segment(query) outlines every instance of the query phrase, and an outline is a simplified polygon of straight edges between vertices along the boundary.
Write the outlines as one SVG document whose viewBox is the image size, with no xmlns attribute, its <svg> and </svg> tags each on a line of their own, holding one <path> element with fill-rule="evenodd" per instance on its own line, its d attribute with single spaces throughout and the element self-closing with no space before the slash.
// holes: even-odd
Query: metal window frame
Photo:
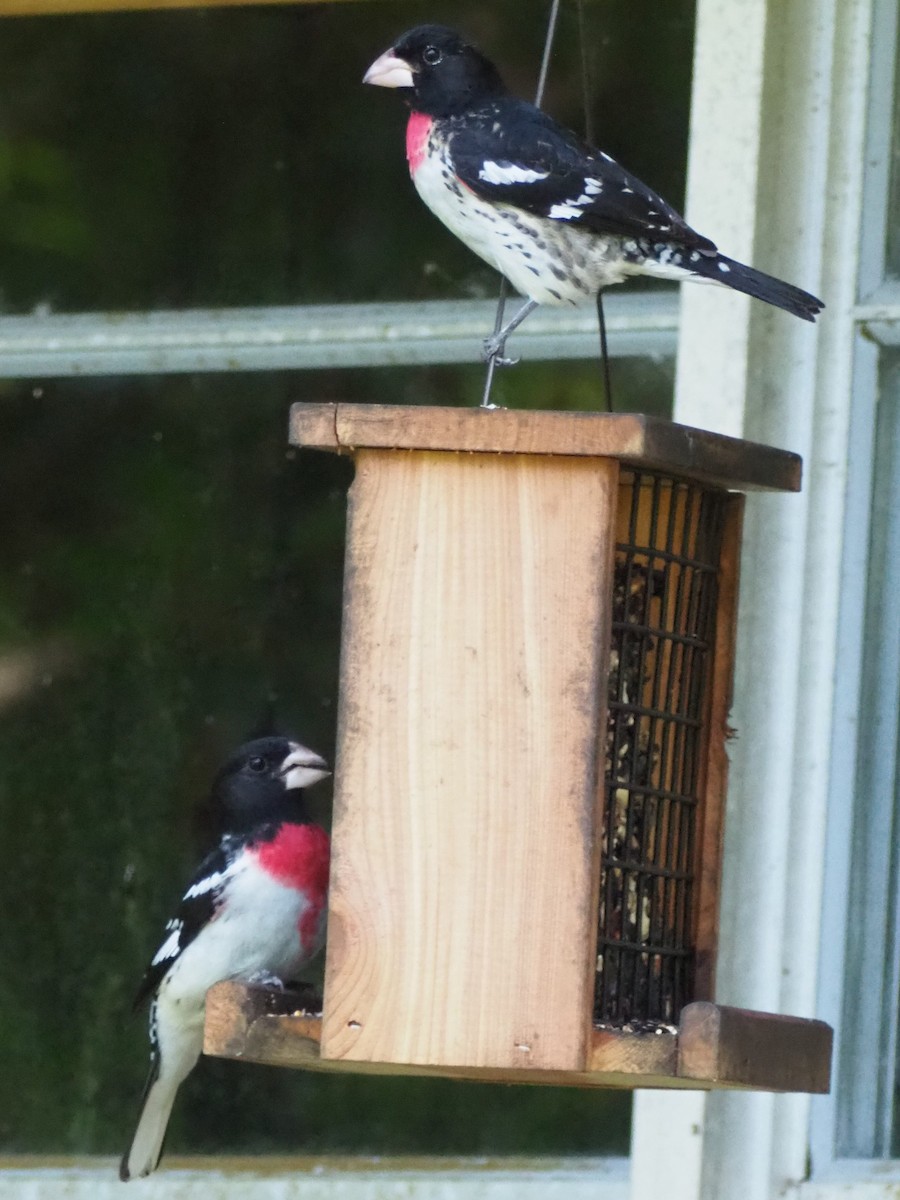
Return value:
<svg viewBox="0 0 900 1200">
<path fill-rule="evenodd" d="M 734 724 L 743 730 L 733 750 L 721 931 L 720 997 L 726 1002 L 820 1016 L 834 1023 L 839 1045 L 847 1040 L 845 981 L 861 965 L 850 915 L 852 811 L 847 803 L 857 779 L 857 725 L 870 686 L 862 673 L 868 554 L 878 523 L 870 528 L 879 358 L 883 349 L 900 344 L 900 285 L 884 279 L 887 167 L 875 149 L 891 130 L 883 105 L 894 70 L 898 0 L 699 0 L 688 216 L 730 247 L 742 236 L 752 262 L 821 288 L 829 307 L 812 334 L 757 312 L 736 313 L 685 290 L 677 375 L 676 418 L 786 446 L 804 453 L 806 478 L 803 499 L 750 498 L 746 528 Z M 839 1158 L 837 1098 L 763 1095 L 641 1096 L 635 1106 L 631 1200 L 665 1194 L 672 1200 L 767 1200 L 777 1194 L 813 1200 L 884 1200 L 896 1194 L 900 1162 Z M 882 1019 L 885 995 L 897 986 L 891 972 L 881 970 L 872 982 L 867 1013 L 852 1013 L 852 1024 L 865 1030 Z M 883 880 L 878 898 L 886 939 L 875 949 L 896 959 L 899 916 Z M 876 1119 L 871 1075 L 877 1050 L 853 1069 L 860 1094 L 869 1091 L 869 1120 Z M 713 181 L 725 163 L 734 193 L 721 204 Z M 889 1043 L 895 1042 L 897 1015 L 892 1006 Z"/>
<path fill-rule="evenodd" d="M 482 339 L 493 329 L 496 302 L 462 300 L 372 304 L 314 305 L 294 307 L 64 314 L 36 313 L 32 315 L 0 317 L 0 378 L 19 378 L 296 369 L 317 369 L 478 362 Z M 607 302 L 607 322 L 612 356 L 674 357 L 677 342 L 678 298 L 673 288 L 613 294 Z M 539 308 L 510 341 L 510 349 L 530 360 L 590 359 L 598 356 L 597 310 L 590 306 L 564 309 Z"/>
<path fill-rule="evenodd" d="M 371 1160 L 365 1159 L 277 1160 L 275 1167 L 262 1157 L 255 1166 L 246 1158 L 231 1164 L 217 1157 L 164 1169 L 146 1185 L 154 1196 L 167 1196 L 177 1200 L 279 1200 L 302 1195 L 303 1200 L 445 1200 L 452 1196 L 454 1200 L 627 1200 L 628 1159 L 493 1160 Z M 96 1159 L 73 1161 L 3 1158 L 0 1162 L 0 1200 L 121 1200 L 122 1190 L 115 1160 Z"/>
</svg>

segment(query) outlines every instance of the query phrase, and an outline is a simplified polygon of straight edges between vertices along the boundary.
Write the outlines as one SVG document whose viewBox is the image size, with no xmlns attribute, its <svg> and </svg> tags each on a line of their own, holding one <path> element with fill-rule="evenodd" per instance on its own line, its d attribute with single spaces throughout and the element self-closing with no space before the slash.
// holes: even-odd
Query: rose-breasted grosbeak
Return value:
<svg viewBox="0 0 900 1200">
<path fill-rule="evenodd" d="M 215 983 L 227 979 L 293 979 L 323 945 L 329 865 L 329 836 L 307 818 L 302 790 L 330 774 L 324 759 L 305 747 L 279 736 L 247 742 L 226 762 L 215 778 L 211 797 L 223 834 L 218 846 L 204 859 L 188 886 L 138 989 L 135 1006 L 152 996 L 150 1014 L 151 1066 L 136 1132 L 120 1164 L 121 1180 L 148 1175 L 157 1167 L 176 1090 L 194 1066 L 201 1052 L 206 991 Z"/>
<path fill-rule="evenodd" d="M 529 300 L 508 325 L 485 343 L 485 357 L 500 360 L 508 336 L 537 304 L 578 304 L 590 300 L 607 287 L 641 274 L 676 281 L 696 279 L 726 285 L 812 322 L 824 304 L 808 292 L 721 255 L 712 241 L 694 231 L 668 203 L 602 151 L 593 149 L 533 105 L 509 95 L 494 65 L 450 28 L 428 24 L 409 31 L 371 65 L 363 82 L 401 90 L 411 110 L 406 137 L 407 156 L 414 185 L 427 206 L 472 250 L 500 272 Z"/>
</svg>

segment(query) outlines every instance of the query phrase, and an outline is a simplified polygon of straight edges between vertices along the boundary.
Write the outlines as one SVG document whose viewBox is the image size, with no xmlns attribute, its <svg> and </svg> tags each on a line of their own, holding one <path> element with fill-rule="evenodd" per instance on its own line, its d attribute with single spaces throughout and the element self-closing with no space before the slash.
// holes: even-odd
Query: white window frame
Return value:
<svg viewBox="0 0 900 1200">
<path fill-rule="evenodd" d="M 852 926 L 848 928 L 856 729 L 868 682 L 861 675 L 879 350 L 900 340 L 900 287 L 883 282 L 883 247 L 898 0 L 699 0 L 687 214 L 693 223 L 758 265 L 819 292 L 829 305 L 814 330 L 745 305 L 742 312 L 697 289 L 683 289 L 675 417 L 801 451 L 806 465 L 801 497 L 751 497 L 745 537 L 734 723 L 740 732 L 733 748 L 718 998 L 723 1002 L 824 1018 L 834 1025 L 839 1046 Z M 836 1152 L 836 1098 L 723 1093 L 707 1097 L 638 1097 L 633 1134 L 632 1200 L 764 1200 L 785 1194 L 808 1200 L 882 1200 L 897 1194 L 900 1161 L 839 1158 Z M 874 1010 L 894 983 L 893 944 L 887 939 L 870 958 L 891 960 L 871 980 Z M 889 930 L 887 881 L 880 876 L 866 900 L 867 921 L 880 914 Z M 857 1072 L 860 1092 L 874 1114 L 875 1075 L 870 1062 Z M 854 1014 L 873 1039 L 872 1014 Z M 730 195 L 717 184 L 730 179 Z"/>
</svg>

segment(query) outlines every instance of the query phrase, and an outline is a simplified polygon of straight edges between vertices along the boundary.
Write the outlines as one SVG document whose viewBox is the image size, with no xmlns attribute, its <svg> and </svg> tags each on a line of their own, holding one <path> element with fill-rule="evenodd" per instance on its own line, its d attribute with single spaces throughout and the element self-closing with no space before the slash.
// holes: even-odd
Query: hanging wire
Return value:
<svg viewBox="0 0 900 1200">
<path fill-rule="evenodd" d="M 584 133 L 585 141 L 591 146 L 595 145 L 592 99 L 591 73 L 584 0 L 577 0 L 577 7 L 581 71 L 582 98 L 584 117 Z"/>
<path fill-rule="evenodd" d="M 534 103 L 536 107 L 541 108 L 547 79 L 553 43 L 556 31 L 561 0 L 552 0 Z M 505 277 L 501 277 L 497 308 L 493 332 L 495 336 L 502 328 L 506 301 L 508 294 L 508 282 Z M 491 393 L 496 362 L 492 356 L 488 361 L 484 391 L 481 406 L 487 408 L 495 407 L 491 402 Z"/>
<path fill-rule="evenodd" d="M 584 118 L 584 138 L 592 148 L 595 144 L 592 98 L 593 93 L 584 0 L 577 0 L 577 7 L 580 51 L 582 95 Z M 611 385 L 611 377 L 603 296 L 602 288 L 596 295 L 596 304 L 600 339 L 601 361 L 604 383 L 604 392 L 607 411 L 612 412 L 613 408 Z"/>
</svg>

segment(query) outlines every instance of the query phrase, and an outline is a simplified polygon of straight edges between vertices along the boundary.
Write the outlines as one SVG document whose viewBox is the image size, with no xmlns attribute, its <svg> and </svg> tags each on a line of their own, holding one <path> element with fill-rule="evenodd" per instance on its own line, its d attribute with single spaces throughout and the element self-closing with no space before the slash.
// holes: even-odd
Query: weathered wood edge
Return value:
<svg viewBox="0 0 900 1200">
<path fill-rule="evenodd" d="M 678 1043 L 678 1073 L 680 1077 L 701 1079 L 714 1086 L 724 1084 L 773 1091 L 799 1091 L 822 1094 L 829 1091 L 833 1033 L 831 1027 L 821 1021 L 727 1007 L 703 1001 L 687 1005 L 681 1014 Z"/>
<path fill-rule="evenodd" d="M 145 10 L 165 11 L 173 9 L 248 6 L 266 3 L 312 3 L 316 0 L 3 0 L 0 4 L 0 17 L 59 15 L 71 15 L 87 13 Z"/>
<path fill-rule="evenodd" d="M 704 724 L 706 739 L 699 794 L 701 799 L 697 814 L 697 834 L 694 864 L 694 936 L 695 957 L 693 994 L 697 1000 L 711 1000 L 715 994 L 715 977 L 718 942 L 722 860 L 724 847 L 725 809 L 729 767 L 727 744 L 730 733 L 729 719 L 732 706 L 743 520 L 745 497 L 739 493 L 727 496 L 718 575 L 718 593 L 714 637 L 714 649 L 710 686 L 707 690 L 708 708 Z"/>
<path fill-rule="evenodd" d="M 207 995 L 204 1053 L 213 1056 L 314 1071 L 379 1075 L 435 1076 L 476 1081 L 619 1088 L 682 1088 L 693 1089 L 750 1088 L 775 1091 L 827 1092 L 829 1086 L 832 1031 L 824 1022 L 753 1012 L 700 1002 L 685 1006 L 678 1031 L 639 1032 L 593 1029 L 587 1072 L 477 1069 L 319 1059 L 320 1017 L 297 1010 L 298 996 L 253 985 L 225 982 L 215 985 Z"/>
<path fill-rule="evenodd" d="M 803 460 L 792 452 L 701 430 L 641 414 L 627 414 L 336 403 L 296 403 L 291 407 L 289 441 L 294 445 L 340 453 L 366 448 L 613 457 L 630 466 L 662 471 L 715 486 L 737 490 L 765 490 L 800 491 Z"/>
</svg>

